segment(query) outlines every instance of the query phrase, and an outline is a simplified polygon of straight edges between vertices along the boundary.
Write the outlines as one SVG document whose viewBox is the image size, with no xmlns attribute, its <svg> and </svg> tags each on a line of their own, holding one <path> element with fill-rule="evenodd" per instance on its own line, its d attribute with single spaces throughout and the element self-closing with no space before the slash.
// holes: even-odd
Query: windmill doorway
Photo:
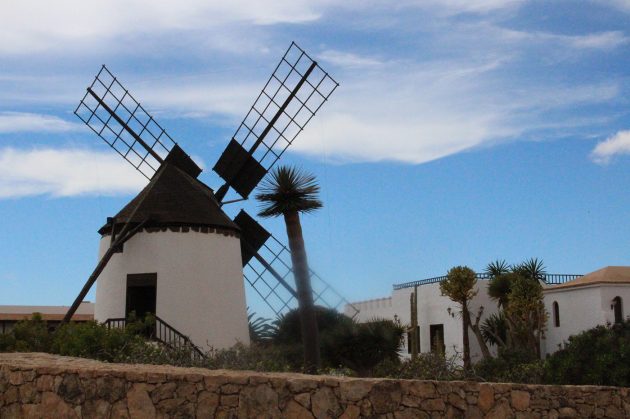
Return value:
<svg viewBox="0 0 630 419">
<path fill-rule="evenodd" d="M 128 318 L 131 313 L 135 313 L 136 318 L 143 319 L 147 314 L 151 314 L 155 315 L 156 311 L 156 295 L 157 273 L 144 273 L 140 274 L 127 274 L 126 310 L 125 317 Z"/>
</svg>

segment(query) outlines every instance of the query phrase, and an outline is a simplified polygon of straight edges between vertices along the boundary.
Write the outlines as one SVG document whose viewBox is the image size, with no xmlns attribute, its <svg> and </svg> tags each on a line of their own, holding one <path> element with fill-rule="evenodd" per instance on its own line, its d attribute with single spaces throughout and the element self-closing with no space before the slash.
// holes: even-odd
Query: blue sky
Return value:
<svg viewBox="0 0 630 419">
<path fill-rule="evenodd" d="M 388 295 L 392 284 L 444 274 L 450 267 L 463 263 L 479 270 L 498 257 L 514 263 L 530 257 L 542 257 L 550 273 L 585 273 L 607 265 L 627 265 L 630 230 L 630 105 L 630 1 L 559 1 L 437 0 L 388 2 L 376 0 L 255 2 L 250 0 L 157 2 L 141 0 L 90 1 L 62 0 L 51 4 L 27 0 L 0 3 L 0 275 L 0 304 L 69 304 L 95 265 L 100 226 L 142 188 L 146 181 L 81 124 L 72 112 L 101 64 L 106 63 L 179 144 L 207 168 L 201 179 L 218 188 L 219 180 L 210 170 L 285 49 L 294 39 L 342 84 L 282 160 L 300 166 L 319 177 L 325 208 L 302 219 L 311 266 L 352 301 Z M 284 237 L 283 220 L 270 220 L 264 224 L 279 237 Z M 254 213 L 256 202 L 245 205 Z"/>
</svg>

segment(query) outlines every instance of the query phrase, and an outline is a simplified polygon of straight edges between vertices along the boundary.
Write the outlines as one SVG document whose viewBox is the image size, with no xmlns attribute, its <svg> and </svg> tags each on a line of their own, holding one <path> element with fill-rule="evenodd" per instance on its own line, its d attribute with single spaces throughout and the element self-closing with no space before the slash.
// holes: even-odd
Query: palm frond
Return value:
<svg viewBox="0 0 630 419">
<path fill-rule="evenodd" d="M 525 277 L 536 280 L 540 281 L 544 281 L 546 273 L 546 268 L 543 261 L 537 258 L 531 258 L 523 262 L 513 268 L 513 271 L 520 274 Z"/>
<path fill-rule="evenodd" d="M 277 328 L 271 319 L 260 317 L 262 316 L 257 316 L 255 312 L 250 312 L 252 313 L 248 313 L 249 332 L 251 341 L 256 342 L 260 342 L 269 340 L 273 338 L 277 332 Z"/>
<path fill-rule="evenodd" d="M 322 203 L 318 197 L 320 189 L 314 176 L 294 167 L 288 166 L 279 166 L 274 169 L 263 182 L 260 188 L 260 192 L 256 195 L 256 199 L 262 203 L 261 209 L 258 215 L 264 217 L 272 217 L 281 215 L 290 212 L 307 213 L 323 207 Z"/>
<path fill-rule="evenodd" d="M 500 312 L 489 315 L 484 321 L 481 326 L 481 331 L 484 341 L 490 345 L 503 346 L 507 341 L 507 335 L 508 331 L 507 322 L 503 312 Z"/>
<path fill-rule="evenodd" d="M 501 260 L 497 259 L 497 260 L 490 262 L 486 267 L 484 271 L 487 274 L 492 277 L 496 277 L 500 275 L 505 274 L 509 272 L 511 267 L 505 260 Z"/>
</svg>

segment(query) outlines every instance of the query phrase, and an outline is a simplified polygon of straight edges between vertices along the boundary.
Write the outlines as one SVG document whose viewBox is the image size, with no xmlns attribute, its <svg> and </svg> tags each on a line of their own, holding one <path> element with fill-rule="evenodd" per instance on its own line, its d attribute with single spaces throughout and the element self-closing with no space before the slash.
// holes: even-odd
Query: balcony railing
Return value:
<svg viewBox="0 0 630 419">
<path fill-rule="evenodd" d="M 545 274 L 543 279 L 546 284 L 554 285 L 561 284 L 578 278 L 584 275 L 576 274 Z M 394 284 L 393 287 L 396 290 L 418 286 L 440 282 L 446 279 L 446 275 L 414 281 L 404 283 Z M 490 275 L 485 273 L 477 273 L 476 276 L 478 280 L 486 280 L 490 278 Z"/>
<path fill-rule="evenodd" d="M 157 316 L 154 316 L 155 320 L 155 323 L 149 332 L 148 338 L 153 339 L 172 349 L 185 351 L 189 351 L 192 359 L 196 361 L 202 360 L 206 357 L 201 350 L 191 341 L 189 337 L 183 334 Z M 127 324 L 126 318 L 110 318 L 103 323 L 109 328 L 119 328 L 124 329 Z"/>
</svg>

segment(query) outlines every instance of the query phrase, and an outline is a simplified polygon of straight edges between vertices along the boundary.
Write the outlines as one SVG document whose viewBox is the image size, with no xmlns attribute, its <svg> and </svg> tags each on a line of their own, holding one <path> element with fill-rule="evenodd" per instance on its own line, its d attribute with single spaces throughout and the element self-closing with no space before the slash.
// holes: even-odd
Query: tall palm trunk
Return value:
<svg viewBox="0 0 630 419">
<path fill-rule="evenodd" d="M 285 221 L 291 254 L 293 268 L 297 291 L 297 297 L 299 306 L 302 340 L 304 348 L 304 355 L 305 369 L 307 373 L 315 374 L 320 366 L 320 352 L 318 330 L 314 306 L 309 270 L 299 215 L 298 211 L 291 211 L 283 213 Z"/>
<path fill-rule="evenodd" d="M 464 300 L 462 304 L 463 342 L 463 364 L 465 370 L 469 371 L 471 366 L 469 333 L 468 328 L 471 323 L 469 310 L 468 309 L 468 302 Z"/>
</svg>

